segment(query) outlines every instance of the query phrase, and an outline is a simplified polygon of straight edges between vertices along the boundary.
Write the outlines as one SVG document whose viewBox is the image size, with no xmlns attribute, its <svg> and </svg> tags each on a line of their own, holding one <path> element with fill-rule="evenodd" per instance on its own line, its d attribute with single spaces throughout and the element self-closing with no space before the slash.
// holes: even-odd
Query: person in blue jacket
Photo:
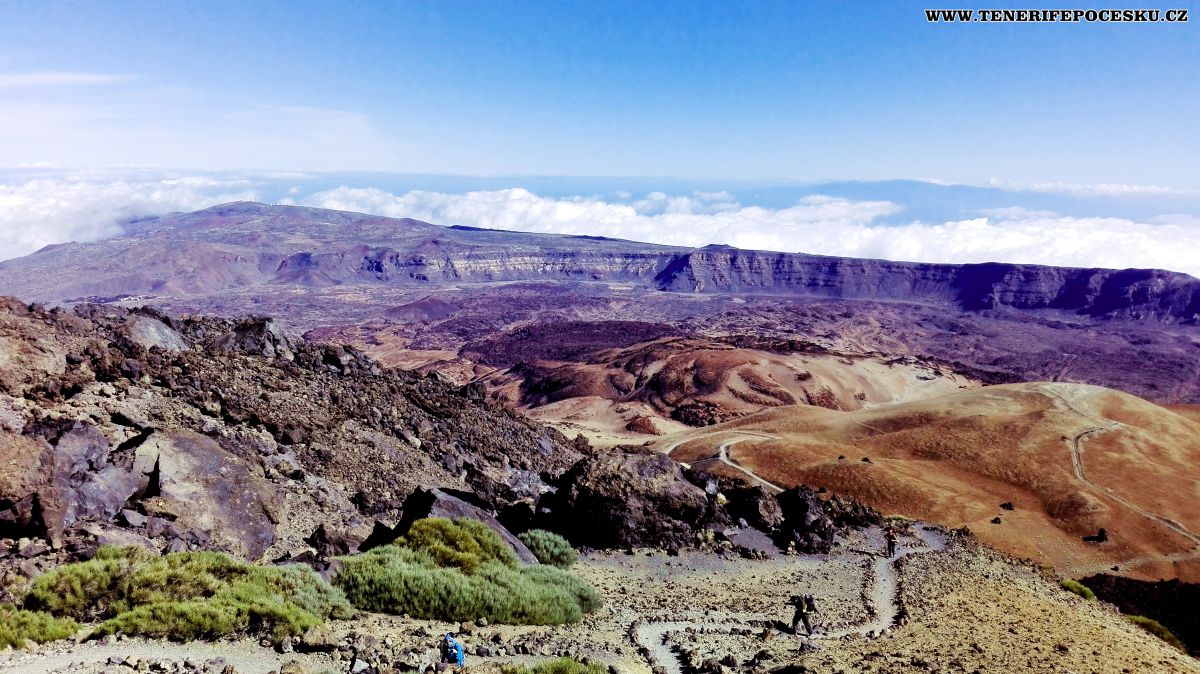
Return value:
<svg viewBox="0 0 1200 674">
<path fill-rule="evenodd" d="M 440 648 L 443 663 L 453 664 L 457 666 L 464 666 L 465 662 L 465 650 L 462 644 L 455 639 L 451 633 L 447 633 L 441 641 Z"/>
</svg>

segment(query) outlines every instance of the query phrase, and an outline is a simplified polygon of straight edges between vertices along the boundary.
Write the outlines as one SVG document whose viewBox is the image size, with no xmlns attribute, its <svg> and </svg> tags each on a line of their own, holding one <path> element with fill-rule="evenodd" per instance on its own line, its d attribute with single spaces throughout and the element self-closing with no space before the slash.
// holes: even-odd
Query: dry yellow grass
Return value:
<svg viewBox="0 0 1200 674">
<path fill-rule="evenodd" d="M 1067 572 L 1100 571 L 1119 564 L 1124 572 L 1143 577 L 1175 576 L 1191 580 L 1200 579 L 1200 554 L 1190 557 L 1200 540 L 1188 533 L 1200 532 L 1200 481 L 1196 480 L 1200 457 L 1200 421 L 1127 394 L 1092 386 L 1054 383 L 993 386 L 925 400 L 845 412 L 802 406 L 778 408 L 698 431 L 672 455 L 693 463 L 714 455 L 719 443 L 743 437 L 728 450 L 730 458 L 767 480 L 783 486 L 805 484 L 856 497 L 881 510 L 972 529 L 983 542 L 1017 555 L 1047 562 Z M 1112 539 L 1100 545 L 1081 540 L 1102 527 L 1107 529 Z M 1082 479 L 1073 465 L 1072 448 L 1077 445 Z M 1000 509 L 1003 502 L 1013 502 L 1015 511 Z"/>
</svg>

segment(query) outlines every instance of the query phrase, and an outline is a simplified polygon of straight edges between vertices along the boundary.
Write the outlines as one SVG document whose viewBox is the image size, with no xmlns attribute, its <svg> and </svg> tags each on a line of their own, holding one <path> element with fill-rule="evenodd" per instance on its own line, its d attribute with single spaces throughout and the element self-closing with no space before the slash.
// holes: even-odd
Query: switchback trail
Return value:
<svg viewBox="0 0 1200 674">
<path fill-rule="evenodd" d="M 868 636 L 879 634 L 894 624 L 900 612 L 896 567 L 898 560 L 910 555 L 944 550 L 948 544 L 946 537 L 938 531 L 924 529 L 919 525 L 914 528 L 915 536 L 902 539 L 895 558 L 889 558 L 881 552 L 864 552 L 875 559 L 872 570 L 874 583 L 868 594 L 870 601 L 864 608 L 865 617 L 860 622 L 829 630 L 819 630 L 816 634 L 806 638 L 810 640 L 838 639 L 852 634 Z M 634 629 L 634 641 L 646 650 L 652 668 L 660 668 L 670 674 L 683 674 L 684 666 L 679 656 L 669 643 L 670 634 L 692 630 L 708 632 L 732 632 L 736 630 L 761 630 L 763 625 L 773 625 L 778 619 L 778 615 L 765 613 L 760 616 L 749 616 L 741 620 L 715 621 L 698 616 L 695 620 L 683 619 L 642 623 Z M 801 557 L 795 561 L 798 566 L 825 563 L 822 559 L 815 557 Z M 882 541 L 882 533 L 875 531 L 874 536 Z"/>
<path fill-rule="evenodd" d="M 1079 430 L 1067 441 L 1074 475 L 1079 482 L 1101 493 L 1142 516 L 1165 526 L 1193 543 L 1194 549 L 1188 552 L 1131 559 L 1118 563 L 1125 566 L 1156 561 L 1176 561 L 1200 557 L 1200 535 L 1188 529 L 1182 524 L 1166 516 L 1146 510 L 1117 494 L 1110 489 L 1093 482 L 1087 476 L 1083 460 L 1083 444 L 1089 437 L 1121 427 L 1120 423 L 1112 420 L 1099 418 L 1093 413 L 1080 407 L 1083 395 L 1070 399 L 1051 384 L 1045 384 L 1040 387 L 1047 395 L 1053 398 L 1069 411 L 1079 416 L 1092 425 Z M 1084 395 L 1088 394 L 1085 388 Z"/>
<path fill-rule="evenodd" d="M 783 492 L 784 488 L 762 478 L 730 457 L 728 453 L 729 448 L 738 443 L 753 439 L 767 439 L 780 440 L 778 436 L 771 434 L 752 431 L 724 431 L 739 437 L 727 440 L 718 445 L 718 451 L 716 455 L 693 463 L 696 464 L 714 460 L 724 464 L 747 477 L 753 484 L 761 486 L 774 493 Z M 690 438 L 677 441 L 665 447 L 663 452 L 669 455 L 673 450 L 685 443 L 703 438 Z"/>
</svg>

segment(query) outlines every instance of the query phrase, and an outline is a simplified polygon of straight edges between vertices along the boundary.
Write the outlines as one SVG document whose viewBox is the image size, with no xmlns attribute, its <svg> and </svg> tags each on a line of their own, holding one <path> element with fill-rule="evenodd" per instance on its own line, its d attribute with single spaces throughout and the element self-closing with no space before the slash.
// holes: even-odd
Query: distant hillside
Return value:
<svg viewBox="0 0 1200 674">
<path fill-rule="evenodd" d="M 416 221 L 291 206 L 233 203 L 195 212 L 144 219 L 132 224 L 123 236 L 92 243 L 59 245 L 0 265 L 0 291 L 31 300 L 56 302 L 128 296 L 207 294 L 266 285 L 315 288 L 353 284 L 373 284 L 432 289 L 450 284 L 548 280 L 597 280 L 628 283 L 654 290 L 687 293 L 748 293 L 950 304 L 965 309 L 1049 309 L 1078 315 L 1169 323 L 1195 323 L 1200 315 L 1200 281 L 1184 274 L 1157 270 L 1078 269 L 1008 264 L 951 265 L 897 262 L 740 250 L 722 246 L 688 249 L 593 237 L 564 236 L 442 226 Z"/>
<path fill-rule="evenodd" d="M 780 486 L 806 484 L 853 496 L 882 511 L 935 521 L 951 527 L 967 526 L 984 542 L 1017 555 L 1048 563 L 1068 574 L 1098 573 L 1117 565 L 1122 572 L 1149 579 L 1172 577 L 1200 581 L 1200 488 L 1195 479 L 1195 467 L 1200 464 L 1200 423 L 1130 395 L 1093 386 L 1037 383 L 985 387 L 917 401 L 846 412 L 803 406 L 781 407 L 695 432 L 677 441 L 672 455 L 682 461 L 737 472 L 731 465 L 713 458 L 723 444 L 729 460 Z M 1102 528 L 1107 530 L 1107 541 L 1086 542 Z"/>
</svg>

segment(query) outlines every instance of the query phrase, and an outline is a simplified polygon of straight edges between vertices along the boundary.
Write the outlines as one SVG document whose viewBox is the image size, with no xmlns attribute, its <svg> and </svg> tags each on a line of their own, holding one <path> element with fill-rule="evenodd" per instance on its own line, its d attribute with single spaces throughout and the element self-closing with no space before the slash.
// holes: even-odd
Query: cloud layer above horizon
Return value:
<svg viewBox="0 0 1200 674">
<path fill-rule="evenodd" d="M 1171 269 L 1200 277 L 1200 218 L 1190 214 L 1147 217 L 1083 217 L 1024 207 L 980 208 L 963 218 L 924 222 L 906 214 L 909 208 L 896 197 L 871 199 L 815 194 L 802 195 L 786 206 L 772 207 L 750 204 L 726 191 L 693 191 L 681 194 L 612 192 L 586 196 L 546 196 L 521 187 L 457 192 L 342 186 L 318 190 L 299 176 L 198 176 L 194 175 L 121 177 L 55 175 L 0 181 L 0 260 L 28 254 L 47 244 L 98 239 L 121 234 L 120 221 L 139 216 L 193 210 L 233 200 L 263 200 L 418 219 L 440 224 L 552 233 L 597 235 L 681 246 L 699 246 L 716 243 L 751 249 L 926 262 L 1005 262 L 1112 268 L 1143 267 Z"/>
<path fill-rule="evenodd" d="M 883 224 L 881 218 L 903 216 L 904 206 L 891 201 L 857 200 L 819 195 L 806 196 L 790 207 L 774 209 L 739 204 L 729 193 L 702 192 L 672 196 L 657 192 L 630 201 L 611 201 L 596 197 L 548 198 L 521 188 L 453 194 L 421 191 L 393 194 L 379 189 L 342 187 L 314 194 L 300 203 L 312 206 L 426 220 L 433 223 L 549 233 L 598 235 L 656 243 L 696 247 L 714 243 L 753 249 L 894 260 L 955 263 L 1006 262 L 1082 267 L 1164 268 L 1200 277 L 1200 219 L 1190 216 L 1160 217 L 1149 223 L 1114 217 L 1074 217 L 1016 207 L 981 211 L 978 217 L 934 223 L 913 221 L 902 224 Z"/>
</svg>

